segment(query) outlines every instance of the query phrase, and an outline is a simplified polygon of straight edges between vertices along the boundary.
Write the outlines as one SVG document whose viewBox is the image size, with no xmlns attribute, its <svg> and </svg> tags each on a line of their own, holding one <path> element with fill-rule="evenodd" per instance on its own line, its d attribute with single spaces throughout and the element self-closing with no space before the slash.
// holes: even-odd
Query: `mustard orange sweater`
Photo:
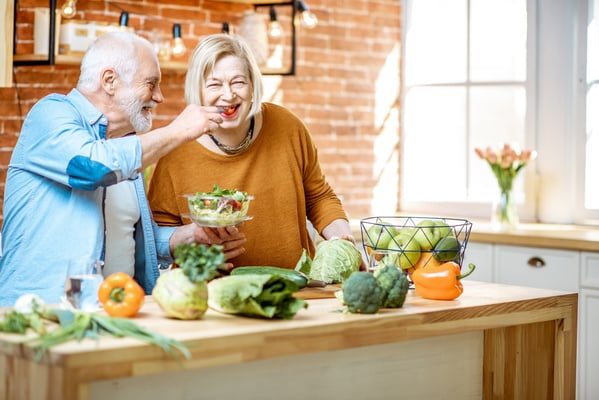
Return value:
<svg viewBox="0 0 599 400">
<path fill-rule="evenodd" d="M 182 145 L 157 162 L 150 184 L 148 196 L 155 220 L 160 225 L 177 226 L 191 221 L 181 216 L 188 213 L 187 200 L 182 195 L 211 191 L 215 183 L 224 189 L 238 189 L 254 196 L 247 213 L 254 218 L 245 222 L 240 229 L 247 235 L 246 252 L 232 260 L 235 266 L 266 265 L 294 268 L 304 248 L 308 249 L 310 256 L 314 257 L 314 247 L 305 223 L 307 217 L 319 232 L 335 219 L 347 219 L 341 202 L 325 179 L 320 167 L 316 149 L 309 132 L 301 120 L 286 108 L 270 103 L 264 103 L 262 109 L 263 123 L 259 134 L 252 145 L 244 152 L 236 155 L 224 155 L 213 153 L 195 141 Z"/>
</svg>

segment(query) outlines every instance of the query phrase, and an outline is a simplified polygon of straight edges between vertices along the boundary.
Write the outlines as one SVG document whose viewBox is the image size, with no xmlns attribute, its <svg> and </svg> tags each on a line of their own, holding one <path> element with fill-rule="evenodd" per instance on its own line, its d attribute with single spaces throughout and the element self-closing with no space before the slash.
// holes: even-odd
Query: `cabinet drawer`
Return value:
<svg viewBox="0 0 599 400">
<path fill-rule="evenodd" d="M 463 272 L 468 271 L 468 264 L 472 263 L 477 266 L 473 273 L 466 279 L 471 280 L 487 282 L 493 282 L 493 244 L 468 242 L 464 256 L 462 267 Z"/>
<path fill-rule="evenodd" d="M 581 286 L 589 288 L 599 289 L 599 253 L 583 252 L 581 254 Z"/>
<path fill-rule="evenodd" d="M 496 245 L 494 259 L 496 282 L 508 284 L 574 292 L 579 292 L 579 266 L 580 257 L 579 252 L 572 251 L 525 247 L 518 246 Z"/>
</svg>

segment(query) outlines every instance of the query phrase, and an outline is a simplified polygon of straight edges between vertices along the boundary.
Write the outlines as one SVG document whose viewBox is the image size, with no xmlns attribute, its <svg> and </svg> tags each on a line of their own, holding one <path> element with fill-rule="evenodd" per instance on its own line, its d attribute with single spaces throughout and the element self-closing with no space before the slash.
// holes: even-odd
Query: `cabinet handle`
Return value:
<svg viewBox="0 0 599 400">
<path fill-rule="evenodd" d="M 537 268 L 543 267 L 545 266 L 545 262 L 542 258 L 538 257 L 531 257 L 527 262 L 529 266 Z"/>
</svg>

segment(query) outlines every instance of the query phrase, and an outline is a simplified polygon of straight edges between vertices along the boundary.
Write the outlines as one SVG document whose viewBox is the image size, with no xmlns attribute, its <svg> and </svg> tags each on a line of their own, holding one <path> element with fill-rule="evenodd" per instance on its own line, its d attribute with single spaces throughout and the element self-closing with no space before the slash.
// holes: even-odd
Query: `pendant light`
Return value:
<svg viewBox="0 0 599 400">
<path fill-rule="evenodd" d="M 268 35 L 273 38 L 277 38 L 281 36 L 282 34 L 282 29 L 280 23 L 278 22 L 277 15 L 275 8 L 273 5 L 271 5 L 269 11 L 270 20 L 268 28 Z"/>
<path fill-rule="evenodd" d="M 318 23 L 318 19 L 315 14 L 311 12 L 306 4 L 302 1 L 297 1 L 298 8 L 295 19 L 295 23 L 309 29 L 314 28 Z"/>
<path fill-rule="evenodd" d="M 76 15 L 77 11 L 76 4 L 76 0 L 67 0 L 64 4 L 61 9 L 61 13 L 62 17 L 69 19 L 74 17 Z"/>
<path fill-rule="evenodd" d="M 185 54 L 187 49 L 183 40 L 181 36 L 181 25 L 177 23 L 173 25 L 173 44 L 171 48 L 172 55 L 175 57 L 179 57 Z"/>
</svg>

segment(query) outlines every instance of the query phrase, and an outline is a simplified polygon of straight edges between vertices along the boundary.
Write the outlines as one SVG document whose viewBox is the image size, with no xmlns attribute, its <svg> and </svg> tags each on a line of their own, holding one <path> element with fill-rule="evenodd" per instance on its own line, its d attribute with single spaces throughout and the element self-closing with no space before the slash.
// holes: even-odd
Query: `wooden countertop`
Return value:
<svg viewBox="0 0 599 400">
<path fill-rule="evenodd" d="M 203 319 L 195 321 L 183 321 L 166 318 L 156 303 L 149 296 L 135 322 L 154 331 L 185 342 L 193 353 L 193 360 L 183 363 L 210 365 L 234 363 L 292 354 L 361 346 L 426 336 L 426 325 L 436 321 L 446 321 L 442 329 L 447 333 L 464 330 L 470 318 L 534 310 L 558 306 L 563 301 L 569 302 L 574 295 L 563 292 L 478 282 L 465 280 L 465 293 L 455 301 L 435 301 L 423 299 L 410 290 L 404 307 L 399 309 L 384 309 L 374 315 L 349 314 L 341 313 L 341 303 L 335 298 L 308 300 L 309 308 L 299 311 L 294 320 L 265 320 L 226 315 L 209 310 Z M 158 348 L 144 344 L 134 339 L 102 337 L 99 341 L 87 339 L 81 342 L 72 342 L 54 347 L 42 362 L 73 367 L 85 367 L 104 364 L 108 361 L 124 364 L 157 361 L 153 368 L 163 369 L 165 364 L 177 369 L 177 363 Z M 26 346 L 21 344 L 22 336 L 18 335 L 0 334 L 0 353 L 29 357 L 33 356 Z M 373 332 L 373 325 L 379 332 L 388 331 L 394 335 L 364 334 L 365 330 Z M 332 340 L 343 335 L 349 335 L 343 340 Z M 113 371 L 105 371 L 109 375 L 113 375 Z M 532 320 L 540 319 L 531 315 Z M 126 368 L 133 372 L 136 368 Z"/>
<path fill-rule="evenodd" d="M 474 222 L 469 240 L 476 242 L 505 244 L 510 245 L 553 248 L 568 250 L 599 252 L 599 229 L 592 227 L 572 225 L 546 224 L 529 224 L 523 223 L 518 225 L 517 228 L 509 231 L 500 231 L 494 228 L 490 223 L 480 222 Z"/>
<path fill-rule="evenodd" d="M 294 320 L 267 320 L 225 315 L 209 310 L 203 319 L 195 321 L 180 321 L 166 318 L 156 303 L 149 297 L 135 322 L 154 331 L 185 342 L 192 353 L 192 359 L 178 362 L 158 348 L 133 339 L 104 337 L 98 340 L 86 339 L 80 342 L 71 342 L 53 347 L 40 363 L 32 362 L 32 353 L 20 335 L 0 334 L 0 398 L 18 393 L 54 393 L 46 399 L 77 399 L 91 382 L 243 363 L 280 357 L 347 349 L 483 330 L 495 330 L 516 325 L 559 321 L 559 327 L 567 336 L 566 371 L 575 370 L 577 294 L 557 291 L 479 282 L 464 280 L 464 294 L 454 301 L 435 301 L 422 299 L 410 290 L 403 308 L 397 309 L 384 309 L 373 315 L 350 314 L 342 313 L 339 301 L 334 298 L 308 300 L 309 308 L 299 311 Z M 566 390 L 571 391 L 573 378 L 568 371 Z M 503 361 L 499 360 L 497 368 L 504 368 Z M 548 331 L 553 335 L 556 328 L 551 327 Z M 549 354 L 555 354 L 552 346 Z"/>
</svg>

